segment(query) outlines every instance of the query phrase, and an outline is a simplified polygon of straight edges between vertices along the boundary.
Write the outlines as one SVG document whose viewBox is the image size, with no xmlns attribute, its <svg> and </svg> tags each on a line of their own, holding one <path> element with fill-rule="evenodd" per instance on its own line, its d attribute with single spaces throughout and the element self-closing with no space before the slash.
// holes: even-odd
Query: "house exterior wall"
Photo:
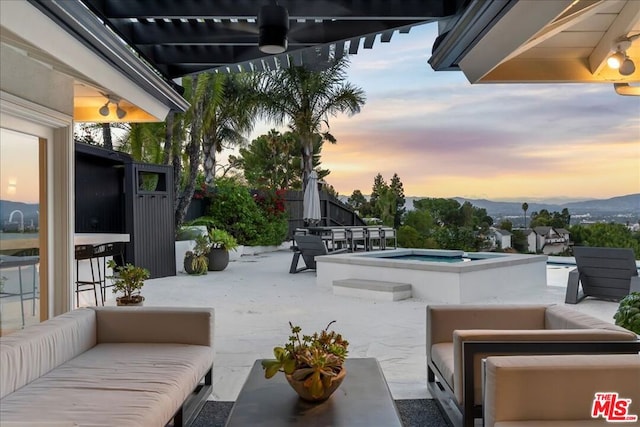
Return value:
<svg viewBox="0 0 640 427">
<path fill-rule="evenodd" d="M 55 71 L 3 44 L 0 47 L 0 89 L 13 95 L 72 117 L 73 111 L 73 79 L 65 75 Z"/>
</svg>

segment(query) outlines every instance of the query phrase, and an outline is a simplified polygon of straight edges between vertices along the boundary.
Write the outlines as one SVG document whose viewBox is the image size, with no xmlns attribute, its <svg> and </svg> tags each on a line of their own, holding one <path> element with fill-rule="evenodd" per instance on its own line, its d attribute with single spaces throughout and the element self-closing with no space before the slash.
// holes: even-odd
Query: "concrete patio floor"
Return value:
<svg viewBox="0 0 640 427">
<path fill-rule="evenodd" d="M 296 274 L 288 274 L 292 253 L 283 250 L 251 256 L 244 256 L 233 262 L 223 272 L 211 272 L 203 276 L 189 276 L 181 272 L 176 276 L 147 281 L 143 290 L 146 306 L 210 306 L 215 308 L 215 356 L 212 400 L 235 401 L 255 359 L 271 357 L 273 346 L 284 344 L 289 335 L 289 321 L 302 327 L 304 334 L 323 329 L 331 320 L 337 320 L 332 328 L 342 334 L 350 342 L 349 357 L 374 357 L 379 360 L 394 399 L 430 398 L 426 385 L 425 330 L 426 308 L 429 301 L 413 299 L 394 302 L 384 302 L 333 295 L 331 290 L 315 286 L 315 272 L 307 271 Z M 544 292 L 498 295 L 478 303 L 553 303 L 564 304 L 566 282 L 569 266 L 547 266 L 547 287 Z M 612 323 L 618 303 L 587 299 L 572 307 Z"/>
</svg>

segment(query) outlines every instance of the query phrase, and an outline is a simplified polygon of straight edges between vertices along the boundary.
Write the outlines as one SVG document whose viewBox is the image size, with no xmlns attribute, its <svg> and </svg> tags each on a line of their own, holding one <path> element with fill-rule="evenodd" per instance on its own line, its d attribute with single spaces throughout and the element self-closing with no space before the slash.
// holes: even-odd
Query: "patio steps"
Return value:
<svg viewBox="0 0 640 427">
<path fill-rule="evenodd" d="M 348 296 L 386 301 L 395 301 L 412 298 L 412 289 L 410 284 L 404 283 L 391 282 L 361 279 L 343 279 L 333 281 L 333 294 L 336 295 Z"/>
</svg>

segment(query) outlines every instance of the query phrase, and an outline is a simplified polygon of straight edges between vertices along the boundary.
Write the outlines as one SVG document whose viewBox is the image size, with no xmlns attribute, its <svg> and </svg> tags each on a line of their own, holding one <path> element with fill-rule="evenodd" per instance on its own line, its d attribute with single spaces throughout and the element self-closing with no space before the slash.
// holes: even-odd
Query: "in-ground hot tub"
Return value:
<svg viewBox="0 0 640 427">
<path fill-rule="evenodd" d="M 418 249 L 397 249 L 395 250 L 329 255 L 316 257 L 318 286 L 331 287 L 334 280 L 354 279 L 404 283 L 412 285 L 412 297 L 434 302 L 449 303 L 466 303 L 500 297 L 504 294 L 546 288 L 546 266 L 547 256 L 480 252 L 476 253 L 466 253 L 462 251 Z"/>
</svg>

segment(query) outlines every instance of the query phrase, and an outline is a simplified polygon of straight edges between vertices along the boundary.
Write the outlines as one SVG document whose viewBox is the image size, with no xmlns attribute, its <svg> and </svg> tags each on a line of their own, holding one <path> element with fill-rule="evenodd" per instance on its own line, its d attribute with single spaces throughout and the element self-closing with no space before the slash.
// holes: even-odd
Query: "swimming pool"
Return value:
<svg viewBox="0 0 640 427">
<path fill-rule="evenodd" d="M 478 253 L 466 253 L 462 251 L 418 249 L 398 249 L 394 250 L 343 254 L 316 257 L 317 269 L 317 285 L 331 288 L 334 280 L 354 279 L 411 284 L 412 297 L 439 303 L 466 303 L 482 300 L 486 301 L 510 293 L 546 287 L 546 266 L 547 256 L 477 252 Z"/>
</svg>

